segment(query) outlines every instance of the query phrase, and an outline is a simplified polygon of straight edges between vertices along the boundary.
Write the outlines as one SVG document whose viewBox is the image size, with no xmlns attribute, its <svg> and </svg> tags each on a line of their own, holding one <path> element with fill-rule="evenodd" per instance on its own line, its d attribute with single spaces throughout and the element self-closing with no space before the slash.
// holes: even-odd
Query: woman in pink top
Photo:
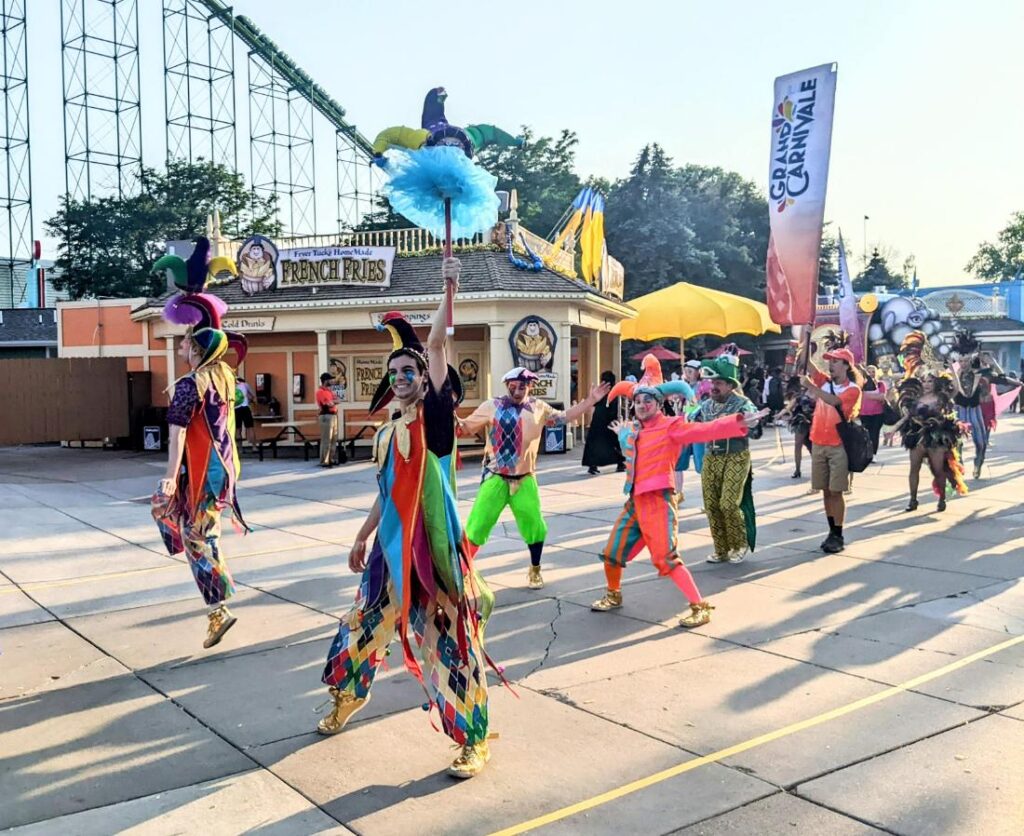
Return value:
<svg viewBox="0 0 1024 836">
<path fill-rule="evenodd" d="M 868 429 L 873 447 L 873 451 L 877 456 L 881 430 L 883 423 L 883 414 L 886 398 L 887 386 L 878 376 L 877 366 L 870 365 L 866 367 L 860 366 L 859 369 L 864 377 L 860 415 L 861 424 Z"/>
</svg>

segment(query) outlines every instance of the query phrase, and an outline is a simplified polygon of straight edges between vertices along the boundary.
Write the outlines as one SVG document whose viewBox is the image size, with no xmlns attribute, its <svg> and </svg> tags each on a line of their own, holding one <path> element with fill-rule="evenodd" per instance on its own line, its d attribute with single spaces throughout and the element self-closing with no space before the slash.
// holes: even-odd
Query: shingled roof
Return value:
<svg viewBox="0 0 1024 836">
<path fill-rule="evenodd" d="M 57 326 L 54 308 L 9 308 L 0 310 L 0 345 L 10 346 L 15 345 L 57 345 Z"/>
<path fill-rule="evenodd" d="M 389 288 L 375 288 L 371 296 L 366 287 L 346 285 L 325 285 L 288 287 L 249 296 L 244 293 L 237 279 L 212 287 L 210 291 L 222 298 L 232 308 L 244 308 L 261 304 L 315 302 L 324 303 L 346 300 L 372 302 L 396 298 L 437 295 L 441 290 L 440 257 L 436 255 L 395 257 Z M 512 265 L 504 252 L 484 252 L 455 253 L 461 261 L 460 294 L 531 295 L 568 295 L 589 296 L 621 304 L 620 300 L 601 293 L 593 287 L 579 280 L 572 279 L 545 268 L 538 272 L 519 270 Z M 162 304 L 167 295 L 158 300 L 151 300 L 142 308 L 151 308 Z"/>
</svg>

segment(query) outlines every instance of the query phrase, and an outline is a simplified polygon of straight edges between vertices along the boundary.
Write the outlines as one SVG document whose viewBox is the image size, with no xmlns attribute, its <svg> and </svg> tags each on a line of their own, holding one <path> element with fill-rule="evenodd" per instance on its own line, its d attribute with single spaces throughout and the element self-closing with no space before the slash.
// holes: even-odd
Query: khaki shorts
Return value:
<svg viewBox="0 0 1024 836">
<path fill-rule="evenodd" d="M 811 486 L 813 490 L 827 490 L 838 493 L 844 492 L 848 487 L 849 474 L 847 454 L 842 446 L 834 446 L 815 444 L 811 452 L 812 467 L 811 476 Z"/>
</svg>

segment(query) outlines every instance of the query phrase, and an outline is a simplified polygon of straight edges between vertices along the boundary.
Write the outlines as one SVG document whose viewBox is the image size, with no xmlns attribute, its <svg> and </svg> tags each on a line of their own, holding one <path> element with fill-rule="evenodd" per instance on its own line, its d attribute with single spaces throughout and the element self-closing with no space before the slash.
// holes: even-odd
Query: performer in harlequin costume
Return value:
<svg viewBox="0 0 1024 836">
<path fill-rule="evenodd" d="M 704 505 L 714 543 L 714 551 L 706 560 L 712 563 L 727 562 L 740 563 L 748 550 L 754 550 L 756 528 L 751 486 L 752 470 L 748 438 L 719 440 L 707 445 L 702 472 L 702 485 Z M 731 415 L 756 416 L 767 414 L 768 409 L 758 413 L 752 402 L 739 392 L 738 364 L 732 356 L 726 355 L 718 359 L 703 361 L 702 376 L 712 382 L 710 396 L 702 402 L 693 417 L 693 421 L 712 422 Z"/>
<path fill-rule="evenodd" d="M 219 298 L 203 292 L 208 276 L 222 271 L 235 272 L 233 263 L 224 258 L 209 260 L 209 240 L 200 237 L 188 262 L 171 254 L 158 259 L 153 270 L 168 270 L 182 292 L 167 302 L 163 314 L 170 323 L 188 325 L 177 354 L 189 365 L 189 372 L 175 382 L 167 419 L 169 427 L 169 454 L 167 470 L 152 500 L 152 510 L 170 555 L 185 553 L 197 584 L 209 609 L 205 649 L 216 645 L 237 620 L 225 604 L 235 591 L 232 578 L 220 547 L 221 513 L 226 510 L 239 530 L 248 531 L 237 502 L 236 485 L 241 469 L 235 442 L 234 396 L 236 376 L 224 358 L 232 348 L 239 363 L 246 355 L 245 337 L 221 329 L 221 316 L 227 308 Z"/>
<path fill-rule="evenodd" d="M 348 557 L 351 570 L 363 574 L 354 607 L 342 618 L 321 678 L 329 687 L 332 708 L 317 726 L 320 734 L 335 735 L 369 701 L 372 682 L 396 635 L 408 670 L 422 683 L 430 699 L 423 708 L 438 711 L 442 731 L 462 748 L 448 771 L 458 779 L 478 775 L 490 757 L 488 742 L 488 700 L 485 664 L 491 664 L 483 649 L 483 630 L 494 598 L 472 566 L 456 505 L 455 472 L 455 407 L 460 393 L 452 384 L 457 375 L 445 360 L 445 311 L 458 286 L 459 260 L 445 259 L 446 290 L 424 349 L 406 320 L 397 314 L 385 315 L 383 325 L 397 343 L 388 360 L 387 373 L 370 408 L 374 411 L 394 399 L 398 403 L 390 419 L 379 428 L 372 443 L 379 493 Z M 418 646 L 422 665 L 411 650 L 410 635 Z M 376 530 L 376 537 L 367 557 L 367 541 Z"/>
<path fill-rule="evenodd" d="M 622 607 L 621 578 L 624 567 L 646 546 L 660 575 L 669 577 L 687 598 L 691 610 L 679 620 L 680 627 L 693 628 L 710 621 L 711 604 L 702 598 L 692 577 L 680 558 L 678 550 L 677 500 L 673 487 L 673 468 L 682 447 L 686 444 L 746 436 L 748 423 L 746 417 L 737 413 L 709 423 L 691 423 L 680 417 L 667 417 L 660 409 L 666 397 L 683 393 L 683 380 L 651 385 L 637 385 L 632 394 L 636 421 L 613 424 L 626 458 L 627 474 L 624 490 L 628 498 L 602 553 L 607 583 L 606 594 L 591 606 L 594 611 L 605 612 Z"/>
<path fill-rule="evenodd" d="M 471 415 L 459 421 L 461 435 L 474 435 L 484 430 L 486 443 L 481 486 L 466 524 L 466 531 L 473 553 L 486 543 L 501 513 L 507 505 L 511 508 L 520 533 L 529 550 L 531 563 L 527 580 L 529 589 L 544 588 L 540 562 L 548 527 L 541 512 L 540 497 L 535 474 L 537 454 L 544 427 L 572 422 L 587 413 L 611 389 L 607 383 L 595 384 L 587 398 L 564 411 L 555 410 L 547 403 L 531 396 L 531 386 L 539 377 L 523 367 L 515 367 L 502 378 L 508 394 L 482 403 Z"/>
</svg>

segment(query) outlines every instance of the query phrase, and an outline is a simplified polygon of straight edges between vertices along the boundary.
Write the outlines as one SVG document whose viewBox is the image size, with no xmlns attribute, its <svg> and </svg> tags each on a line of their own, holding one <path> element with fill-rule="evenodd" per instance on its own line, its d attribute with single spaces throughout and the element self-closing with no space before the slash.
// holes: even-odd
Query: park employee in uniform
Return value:
<svg viewBox="0 0 1024 836">
<path fill-rule="evenodd" d="M 320 467 L 332 467 L 338 464 L 337 440 L 338 436 L 338 416 L 337 399 L 329 384 L 333 379 L 331 374 L 324 372 L 320 377 L 321 384 L 316 393 L 316 400 L 319 411 L 320 437 Z"/>
</svg>

